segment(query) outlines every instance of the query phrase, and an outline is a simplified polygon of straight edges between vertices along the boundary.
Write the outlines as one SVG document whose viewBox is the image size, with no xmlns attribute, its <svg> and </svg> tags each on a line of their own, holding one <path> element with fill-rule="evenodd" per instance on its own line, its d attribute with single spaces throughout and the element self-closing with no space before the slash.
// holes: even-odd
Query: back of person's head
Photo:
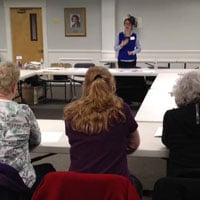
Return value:
<svg viewBox="0 0 200 200">
<path fill-rule="evenodd" d="M 116 88 L 114 77 L 112 75 L 106 68 L 102 67 L 96 67 L 98 66 L 89 68 L 87 72 L 85 77 L 85 81 L 83 87 L 83 97 L 90 96 L 88 97 L 93 99 L 98 98 L 106 99 L 110 97 L 108 96 L 113 96 L 115 92 Z"/>
<path fill-rule="evenodd" d="M 173 94 L 175 97 L 175 101 L 178 107 L 184 106 L 193 103 L 200 103 L 200 71 L 192 71 L 183 75 L 177 82 L 173 89 Z"/>
<path fill-rule="evenodd" d="M 11 62 L 2 62 L 4 63 L 0 63 L 0 93 L 7 95 L 11 93 L 12 89 L 12 88 L 19 80 L 20 72 L 18 67 Z"/>
<path fill-rule="evenodd" d="M 70 120 L 73 129 L 79 131 L 83 132 L 87 134 L 93 134 L 102 132 L 104 130 L 108 131 L 112 123 L 110 123 L 115 121 L 119 122 L 124 121 L 125 117 L 122 111 L 122 104 L 123 100 L 115 95 L 115 80 L 111 73 L 107 69 L 103 67 L 99 67 L 95 66 L 88 69 L 85 77 L 85 81 L 83 87 L 83 93 L 80 99 L 70 104 L 65 106 L 64 113 L 65 119 Z"/>
</svg>

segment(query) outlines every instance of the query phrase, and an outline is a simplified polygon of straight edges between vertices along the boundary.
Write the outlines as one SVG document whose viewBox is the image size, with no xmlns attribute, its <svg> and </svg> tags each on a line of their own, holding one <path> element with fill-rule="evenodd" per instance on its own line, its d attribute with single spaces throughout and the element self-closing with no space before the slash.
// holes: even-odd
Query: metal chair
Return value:
<svg viewBox="0 0 200 200">
<path fill-rule="evenodd" d="M 84 81 L 84 77 L 86 76 L 80 76 L 76 75 L 71 77 L 73 87 L 72 100 L 76 99 L 77 98 L 76 91 L 76 85 L 82 86 L 80 85 L 82 85 Z M 75 65 L 74 63 L 74 68 L 88 68 L 93 67 L 96 65 L 93 63 L 76 63 Z"/>
<path fill-rule="evenodd" d="M 55 87 L 59 85 L 60 87 L 60 85 L 64 85 L 64 94 L 65 102 L 71 101 L 72 95 L 72 84 L 71 77 L 66 75 L 53 75 L 47 78 L 49 79 L 46 79 L 46 83 L 49 84 L 45 87 L 48 88 L 49 88 L 50 92 L 51 101 L 53 98 L 53 88 L 55 85 Z M 51 67 L 62 68 L 70 68 L 73 66 L 69 63 L 51 63 Z M 70 88 L 70 99 L 67 99 L 67 84 L 69 84 Z"/>
</svg>

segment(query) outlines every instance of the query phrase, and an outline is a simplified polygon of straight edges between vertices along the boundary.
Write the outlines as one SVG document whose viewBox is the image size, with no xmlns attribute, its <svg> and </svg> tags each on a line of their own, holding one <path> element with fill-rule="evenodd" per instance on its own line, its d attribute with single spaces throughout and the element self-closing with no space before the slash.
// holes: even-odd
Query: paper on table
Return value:
<svg viewBox="0 0 200 200">
<path fill-rule="evenodd" d="M 42 132 L 41 138 L 41 142 L 44 143 L 54 143 L 59 141 L 63 134 L 63 132 L 55 132 L 51 131 L 53 132 L 47 131 L 43 131 L 45 132 Z"/>
<path fill-rule="evenodd" d="M 135 72 L 139 71 L 139 69 L 135 69 L 131 68 L 127 69 L 121 69 L 120 67 L 119 72 L 126 72 L 124 73 L 131 72 Z"/>
<path fill-rule="evenodd" d="M 155 70 L 150 69 L 146 69 L 146 68 L 142 70 L 142 72 L 155 73 Z"/>
<path fill-rule="evenodd" d="M 156 137 L 161 137 L 162 135 L 162 127 L 158 127 L 154 135 Z"/>
<path fill-rule="evenodd" d="M 48 70 L 61 70 L 61 68 L 57 67 L 50 67 L 52 68 L 48 68 Z"/>
</svg>

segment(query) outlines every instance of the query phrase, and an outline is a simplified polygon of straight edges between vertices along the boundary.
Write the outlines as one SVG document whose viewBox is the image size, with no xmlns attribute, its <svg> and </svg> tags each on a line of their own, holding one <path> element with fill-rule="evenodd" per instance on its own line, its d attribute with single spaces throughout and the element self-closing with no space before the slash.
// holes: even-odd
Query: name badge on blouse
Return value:
<svg viewBox="0 0 200 200">
<path fill-rule="evenodd" d="M 131 35 L 130 40 L 135 40 L 135 38 L 136 37 L 132 36 Z"/>
</svg>

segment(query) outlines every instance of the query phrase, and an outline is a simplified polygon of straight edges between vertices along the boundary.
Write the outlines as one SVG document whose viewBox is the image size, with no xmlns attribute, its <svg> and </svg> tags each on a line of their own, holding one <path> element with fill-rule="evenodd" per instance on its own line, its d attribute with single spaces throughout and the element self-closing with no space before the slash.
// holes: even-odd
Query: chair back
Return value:
<svg viewBox="0 0 200 200">
<path fill-rule="evenodd" d="M 70 63 L 60 63 L 60 67 L 67 68 L 71 68 L 72 66 L 72 64 Z"/>
<path fill-rule="evenodd" d="M 157 180 L 154 186 L 153 196 L 152 200 L 195 200 L 200 198 L 200 192 L 199 188 L 200 184 L 200 180 L 199 178 L 195 178 L 175 177 L 164 177 Z"/>
<path fill-rule="evenodd" d="M 51 63 L 51 65 L 49 66 L 54 67 L 58 67 L 67 68 L 71 68 L 72 66 L 72 64 L 70 63 Z"/>
<path fill-rule="evenodd" d="M 57 199 L 76 200 L 81 200 L 85 199 L 90 200 L 138 200 L 140 199 L 137 192 L 135 188 L 127 178 L 118 175 L 108 174 L 91 174 L 72 172 L 53 172 L 47 174 L 33 195 L 32 200 L 53 200 Z"/>
<path fill-rule="evenodd" d="M 16 169 L 6 164 L 0 163 L 0 199 L 11 200 L 29 200 L 30 198 L 30 190 L 24 183 L 22 179 L 19 175 Z"/>
<path fill-rule="evenodd" d="M 93 67 L 96 65 L 93 63 L 76 63 L 75 65 L 74 63 L 74 68 L 88 68 Z"/>
<path fill-rule="evenodd" d="M 71 68 L 72 66 L 72 64 L 70 63 L 51 63 L 51 67 L 60 68 Z M 54 76 L 49 79 L 53 79 L 55 81 L 68 81 L 69 80 L 68 76 L 64 75 L 52 75 Z"/>
</svg>

